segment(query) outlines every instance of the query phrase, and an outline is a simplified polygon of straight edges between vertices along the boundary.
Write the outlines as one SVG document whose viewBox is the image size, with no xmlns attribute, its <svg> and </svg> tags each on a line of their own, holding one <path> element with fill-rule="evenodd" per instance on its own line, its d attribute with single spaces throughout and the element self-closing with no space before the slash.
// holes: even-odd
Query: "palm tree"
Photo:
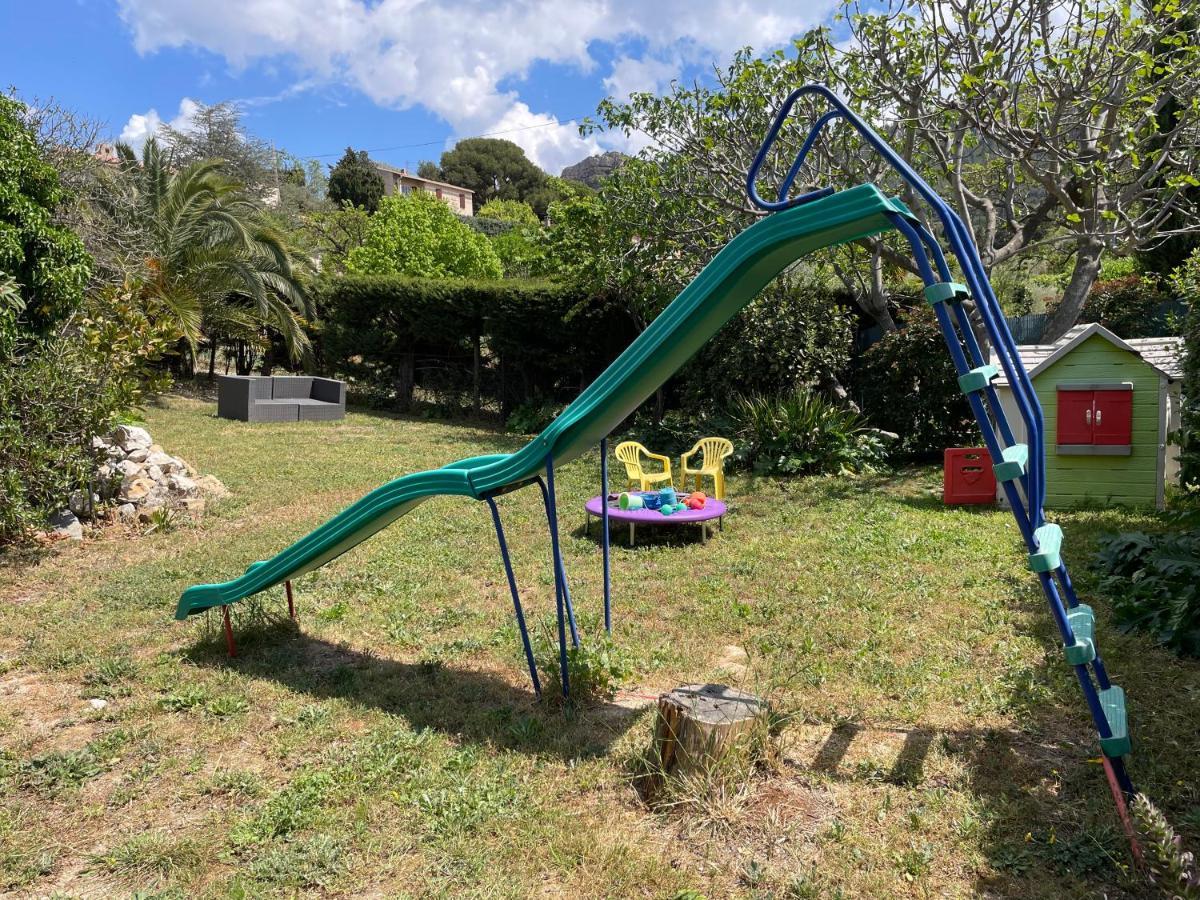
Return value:
<svg viewBox="0 0 1200 900">
<path fill-rule="evenodd" d="M 121 185 L 109 207 L 114 227 L 136 228 L 141 234 L 146 291 L 169 311 L 194 353 L 201 338 L 254 342 L 266 329 L 279 333 L 293 361 L 299 360 L 310 347 L 302 324 L 313 316 L 312 305 L 298 277 L 295 255 L 281 234 L 261 220 L 258 207 L 239 183 L 224 177 L 220 160 L 199 161 L 173 171 L 168 156 L 153 137 L 147 140 L 139 161 L 129 145 L 117 144 Z"/>
</svg>

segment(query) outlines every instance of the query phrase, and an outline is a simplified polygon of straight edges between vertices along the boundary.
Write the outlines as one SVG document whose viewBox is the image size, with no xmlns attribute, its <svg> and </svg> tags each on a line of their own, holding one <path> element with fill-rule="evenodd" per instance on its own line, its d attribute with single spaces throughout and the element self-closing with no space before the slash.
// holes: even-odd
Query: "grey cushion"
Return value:
<svg viewBox="0 0 1200 900">
<path fill-rule="evenodd" d="M 251 409 L 251 421 L 261 421 L 274 422 L 299 421 L 299 402 L 295 400 L 282 400 L 272 399 L 255 401 Z"/>
<path fill-rule="evenodd" d="M 331 403 L 314 400 L 297 400 L 299 421 L 328 421 L 341 420 L 345 415 L 344 406 L 336 403 Z"/>
<path fill-rule="evenodd" d="M 273 399 L 307 399 L 311 398 L 313 378 L 304 376 L 272 376 L 270 380 L 272 384 Z"/>
</svg>

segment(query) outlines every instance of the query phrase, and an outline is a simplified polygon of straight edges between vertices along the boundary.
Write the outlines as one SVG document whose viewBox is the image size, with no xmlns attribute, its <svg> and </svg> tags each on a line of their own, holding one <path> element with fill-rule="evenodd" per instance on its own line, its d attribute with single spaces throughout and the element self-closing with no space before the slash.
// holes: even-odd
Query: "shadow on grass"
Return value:
<svg viewBox="0 0 1200 900">
<path fill-rule="evenodd" d="M 625 522 L 610 521 L 610 545 L 628 550 L 648 549 L 652 547 L 694 547 L 705 543 L 702 537 L 701 525 L 697 523 L 664 524 L 639 524 L 636 528 L 633 542 L 631 544 L 629 524 Z M 591 540 L 598 548 L 602 545 L 602 524 L 600 519 L 593 517 L 587 526 L 579 525 L 571 530 L 570 535 L 575 538 Z M 709 529 L 709 541 L 721 534 L 723 527 L 716 519 L 705 523 Z"/>
<path fill-rule="evenodd" d="M 32 543 L 16 543 L 0 547 L 0 569 L 6 569 L 14 573 L 19 574 L 29 569 L 34 568 L 53 555 L 55 551 L 52 544 Z"/>
<path fill-rule="evenodd" d="M 1069 896 L 1126 896 L 1122 891 L 1132 888 L 1122 870 L 1129 863 L 1129 854 L 1100 767 L 1089 763 L 1084 748 L 1063 749 L 1020 732 L 995 729 L 876 728 L 847 723 L 834 728 L 807 765 L 793 759 L 792 765 L 844 783 L 886 784 L 936 795 L 946 786 L 942 777 L 925 772 L 931 748 L 957 763 L 966 774 L 965 788 L 975 799 L 974 808 L 958 822 L 964 834 L 978 833 L 977 841 L 990 868 L 977 874 L 976 896 L 1041 897 L 1066 889 Z M 881 737 L 904 739 L 891 767 L 883 768 L 872 758 L 846 762 L 856 741 L 875 742 Z M 912 803 L 918 816 L 924 802 L 919 793 Z M 1085 808 L 1080 797 L 1090 798 Z"/>
<path fill-rule="evenodd" d="M 414 730 L 428 729 L 449 734 L 458 739 L 502 749 L 570 760 L 604 755 L 641 714 L 639 710 L 601 701 L 576 708 L 564 708 L 547 699 L 537 702 L 531 688 L 518 688 L 497 674 L 435 661 L 402 662 L 312 637 L 286 619 L 281 622 L 256 625 L 237 631 L 238 657 L 228 659 L 219 629 L 194 643 L 185 656 L 196 665 L 229 668 L 253 678 L 272 681 L 317 701 L 340 700 L 364 709 L 373 709 L 405 719 Z M 543 687 L 548 698 L 557 686 L 543 677 Z"/>
</svg>

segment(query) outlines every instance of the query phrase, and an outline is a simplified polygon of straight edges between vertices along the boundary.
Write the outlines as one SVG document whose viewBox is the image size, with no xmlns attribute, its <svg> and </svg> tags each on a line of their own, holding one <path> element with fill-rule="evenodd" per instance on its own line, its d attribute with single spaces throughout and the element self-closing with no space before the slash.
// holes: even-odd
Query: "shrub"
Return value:
<svg viewBox="0 0 1200 900">
<path fill-rule="evenodd" d="M 1134 338 L 1159 336 L 1171 333 L 1164 307 L 1171 298 L 1153 281 L 1136 274 L 1130 274 L 1115 279 L 1097 282 L 1092 288 L 1080 313 L 1079 322 L 1097 322 L 1123 338 Z"/>
<path fill-rule="evenodd" d="M 458 215 L 458 219 L 473 230 L 489 237 L 493 237 L 510 231 L 517 227 L 513 222 L 490 218 L 483 218 L 478 215 L 474 216 Z"/>
<path fill-rule="evenodd" d="M 1181 424 L 1180 446 L 1181 484 L 1189 488 L 1200 488 L 1200 249 L 1171 275 L 1170 285 L 1189 306 L 1183 328 L 1184 346 Z"/>
<path fill-rule="evenodd" d="M 393 194 L 384 199 L 368 225 L 363 244 L 349 252 L 346 268 L 352 273 L 375 275 L 396 275 L 433 278 L 456 277 L 499 278 L 502 273 L 501 263 L 486 237 L 463 224 L 441 200 L 424 191 L 416 191 L 408 195 Z"/>
<path fill-rule="evenodd" d="M 476 211 L 476 215 L 481 218 L 499 220 L 519 225 L 538 226 L 538 221 L 537 215 L 529 204 L 516 200 L 509 200 L 493 199 L 486 203 Z"/>
<path fill-rule="evenodd" d="M 507 418 L 517 406 L 527 403 L 548 406 L 572 395 L 589 380 L 631 339 L 629 325 L 601 298 L 591 297 L 569 288 L 545 282 L 517 281 L 432 280 L 383 277 L 350 276 L 325 282 L 318 290 L 318 302 L 326 310 L 325 353 L 332 367 L 359 380 L 388 386 L 400 408 L 410 406 L 416 386 L 442 394 L 444 403 L 478 391 L 481 402 L 498 401 L 502 418 Z"/>
<path fill-rule="evenodd" d="M 535 228 L 521 225 L 497 234 L 490 238 L 491 245 L 501 262 L 505 276 L 515 278 L 528 278 L 540 272 L 544 266 L 545 249 L 539 239 Z"/>
<path fill-rule="evenodd" d="M 1189 529 L 1152 535 L 1142 532 L 1126 532 L 1102 538 L 1096 561 L 1101 580 L 1101 589 L 1112 601 L 1116 622 L 1126 630 L 1137 629 L 1149 632 L 1161 643 L 1183 655 L 1200 656 L 1200 530 L 1200 512 L 1189 510 L 1176 516 L 1176 521 Z"/>
<path fill-rule="evenodd" d="M 557 415 L 563 407 L 559 404 L 544 400 L 531 400 L 520 404 L 509 414 L 505 422 L 506 431 L 516 434 L 533 434 L 541 432 Z"/>
<path fill-rule="evenodd" d="M 45 338 L 19 337 L 4 328 L 4 315 L 0 311 L 0 544 L 12 542 L 41 526 L 47 514 L 64 507 L 72 490 L 90 491 L 95 465 L 90 439 L 109 430 L 118 415 L 141 401 L 145 388 L 161 389 L 166 378 L 149 364 L 170 345 L 177 333 L 145 313 L 132 290 L 113 291 L 89 298 L 84 314 L 77 316 L 69 332 Z M 0 310 L 4 301 L 0 289 Z"/>
<path fill-rule="evenodd" d="M 646 410 L 636 415 L 628 430 L 621 436 L 621 440 L 634 440 L 653 450 L 675 459 L 692 448 L 700 437 L 737 435 L 739 426 L 731 414 L 720 407 L 714 405 L 710 407 L 667 410 L 660 420 Z M 736 440 L 734 456 L 726 461 L 727 468 L 743 468 L 749 465 L 746 444 Z M 612 476 L 615 485 L 623 476 L 619 468 L 612 470 Z M 609 443 L 614 446 L 620 441 L 613 439 Z"/>
<path fill-rule="evenodd" d="M 757 472 L 787 475 L 856 471 L 871 468 L 882 463 L 884 456 L 882 438 L 858 413 L 838 406 L 811 391 L 800 389 L 786 395 L 740 398 L 733 404 L 733 415 L 739 426 L 739 434 L 746 445 L 747 457 Z"/>
<path fill-rule="evenodd" d="M 587 631 L 587 639 L 578 646 L 567 646 L 567 666 L 570 695 L 569 700 L 576 702 L 612 699 L 622 682 L 631 674 L 631 666 L 627 656 L 601 627 L 589 627 Z M 543 690 L 546 697 L 561 699 L 560 664 L 556 626 L 546 619 L 540 631 L 535 633 L 535 660 L 543 678 Z"/>
<path fill-rule="evenodd" d="M 25 105 L 7 96 L 0 96 L 0 273 L 11 276 L 23 300 L 22 317 L 27 328 L 36 333 L 45 334 L 73 313 L 82 302 L 84 288 L 91 274 L 93 262 L 80 239 L 72 232 L 55 224 L 54 214 L 66 197 L 56 171 L 39 149 L 36 135 L 26 122 L 28 111 Z"/>
<path fill-rule="evenodd" d="M 872 425 L 899 435 L 895 451 L 903 456 L 918 457 L 941 453 L 944 448 L 979 440 L 978 430 L 969 406 L 958 385 L 955 371 L 933 312 L 924 306 L 916 306 L 907 312 L 904 324 L 900 330 L 887 333 L 861 356 L 856 367 L 855 392 L 864 414 Z"/>
<path fill-rule="evenodd" d="M 701 352 L 682 377 L 684 407 L 705 410 L 721 404 L 731 391 L 747 394 L 783 394 L 802 386 L 824 388 L 831 378 L 841 378 L 848 367 L 852 350 L 854 315 L 850 312 L 846 297 L 819 284 L 806 283 L 796 278 L 781 276 L 721 330 Z"/>
</svg>

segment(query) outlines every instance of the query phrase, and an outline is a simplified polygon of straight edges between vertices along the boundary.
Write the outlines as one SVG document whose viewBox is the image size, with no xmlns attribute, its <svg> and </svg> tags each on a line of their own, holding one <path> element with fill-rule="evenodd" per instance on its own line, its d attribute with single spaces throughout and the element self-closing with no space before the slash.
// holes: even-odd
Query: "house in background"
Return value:
<svg viewBox="0 0 1200 900">
<path fill-rule="evenodd" d="M 1098 323 L 1076 325 L 1054 344 L 1017 347 L 1043 409 L 1046 464 L 1046 506 L 1062 508 L 1095 503 L 1164 507 L 1164 484 L 1178 481 L 1178 446 L 1171 442 L 1180 425 L 1183 340 L 1177 336 L 1123 340 Z M 1028 441 L 1011 389 L 1002 371 L 995 383 L 1005 412 L 1013 426 L 1015 441 Z M 1004 502 L 1002 486 L 997 497 Z M 994 352 L 992 363 L 1000 367 Z"/>
<path fill-rule="evenodd" d="M 425 178 L 409 173 L 403 168 L 395 168 L 387 164 L 372 160 L 372 164 L 383 181 L 385 195 L 390 195 L 395 193 L 408 194 L 414 191 L 423 191 L 433 194 L 444 202 L 454 213 L 464 216 L 474 216 L 473 191 L 467 188 Z"/>
</svg>

